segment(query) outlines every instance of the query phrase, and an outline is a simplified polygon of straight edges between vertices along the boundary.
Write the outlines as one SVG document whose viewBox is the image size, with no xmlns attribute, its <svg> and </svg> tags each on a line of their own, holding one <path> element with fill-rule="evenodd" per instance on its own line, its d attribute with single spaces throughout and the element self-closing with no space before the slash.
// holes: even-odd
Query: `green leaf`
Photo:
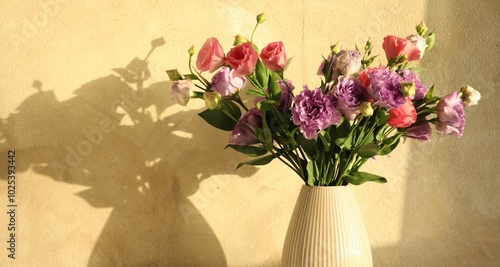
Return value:
<svg viewBox="0 0 500 267">
<path fill-rule="evenodd" d="M 256 104 L 257 108 L 262 111 L 268 111 L 273 109 L 279 102 L 273 101 L 275 100 L 269 100 L 265 99 L 261 101 L 260 101 Z"/>
<path fill-rule="evenodd" d="M 274 155 L 268 155 L 263 157 L 240 163 L 237 165 L 237 169 L 245 165 L 251 165 L 255 166 L 260 165 L 265 165 L 271 162 L 275 157 Z"/>
<path fill-rule="evenodd" d="M 427 46 L 425 50 L 430 50 L 433 46 L 435 42 L 436 36 L 436 34 L 434 33 L 430 33 L 426 39 L 426 42 Z"/>
<path fill-rule="evenodd" d="M 259 90 L 246 89 L 248 90 L 245 91 L 247 95 L 250 95 L 260 97 L 266 97 L 266 94 Z"/>
<path fill-rule="evenodd" d="M 274 79 L 270 76 L 269 75 L 268 86 L 268 91 L 272 99 L 273 100 L 279 102 L 281 98 L 281 89 L 280 87 Z"/>
<path fill-rule="evenodd" d="M 314 186 L 316 181 L 316 177 L 318 177 L 319 173 L 318 167 L 315 161 L 309 161 L 306 168 L 308 176 L 307 184 L 310 186 Z"/>
<path fill-rule="evenodd" d="M 416 73 L 425 71 L 427 70 L 426 68 L 414 67 L 409 69 Z"/>
<path fill-rule="evenodd" d="M 199 80 L 198 76 L 194 74 L 184 74 L 184 77 L 191 80 Z"/>
<path fill-rule="evenodd" d="M 383 145 L 380 149 L 378 153 L 378 155 L 386 155 L 393 151 L 396 148 L 400 141 L 400 139 L 397 139 L 393 144 L 389 144 Z"/>
<path fill-rule="evenodd" d="M 433 84 L 428 90 L 424 98 L 426 102 L 427 102 L 433 98 L 434 86 Z"/>
<path fill-rule="evenodd" d="M 386 178 L 376 175 L 364 172 L 353 172 L 343 177 L 345 181 L 354 185 L 360 185 L 366 182 L 371 181 L 379 183 L 385 183 L 387 182 Z"/>
<path fill-rule="evenodd" d="M 344 138 L 339 138 L 335 140 L 335 144 L 341 148 L 344 149 L 350 150 L 352 147 L 352 135 L 350 135 Z"/>
<path fill-rule="evenodd" d="M 183 77 L 177 69 L 170 69 L 172 70 L 167 70 L 166 73 L 168 74 L 169 78 L 171 81 L 175 81 L 182 80 L 183 78 Z"/>
<path fill-rule="evenodd" d="M 251 146 L 241 146 L 233 145 L 229 145 L 226 147 L 230 147 L 239 152 L 252 157 L 256 157 L 264 155 L 268 152 L 265 148 L 261 147 Z"/>
<path fill-rule="evenodd" d="M 266 144 L 267 147 L 272 147 L 273 143 L 273 140 L 272 133 L 268 125 L 266 118 L 266 111 L 261 111 L 261 115 L 263 126 L 262 131 L 262 135 L 263 139 L 262 140 L 264 144 Z"/>
<path fill-rule="evenodd" d="M 385 125 L 383 125 L 381 126 L 376 128 L 375 131 L 376 134 L 375 137 L 377 141 L 382 141 L 384 139 L 385 129 L 389 126 Z"/>
<path fill-rule="evenodd" d="M 399 140 L 399 138 L 403 135 L 401 134 L 397 134 L 395 135 L 383 140 L 383 143 L 386 145 L 391 145 L 395 143 L 395 142 Z"/>
<path fill-rule="evenodd" d="M 198 114 L 203 119 L 212 126 L 225 131 L 232 131 L 236 125 L 237 122 L 233 120 L 221 110 L 220 109 L 212 110 L 208 109 Z"/>
<path fill-rule="evenodd" d="M 316 145 L 316 141 L 313 139 L 309 139 L 305 138 L 301 133 L 297 134 L 295 139 L 297 143 L 304 151 L 311 160 L 316 160 L 319 155 L 319 150 Z"/>
<path fill-rule="evenodd" d="M 257 79 L 257 81 L 261 87 L 262 88 L 264 88 L 268 86 L 268 79 L 269 73 L 268 75 L 268 70 L 262 63 L 260 59 L 257 62 L 255 69 L 255 75 Z"/>
<path fill-rule="evenodd" d="M 368 143 L 360 147 L 358 151 L 358 155 L 363 158 L 370 158 L 376 155 L 378 155 L 377 154 L 379 150 L 379 146 L 376 144 L 372 143 Z"/>
<path fill-rule="evenodd" d="M 325 152 L 327 152 L 331 150 L 331 138 L 329 132 L 323 131 L 323 130 L 318 132 L 318 136 L 319 136 L 324 148 Z"/>
<path fill-rule="evenodd" d="M 234 117 L 239 119 L 241 116 L 241 111 L 239 107 L 233 101 L 229 99 L 224 99 L 226 100 L 222 100 L 222 105 L 223 109 L 229 112 Z"/>
<path fill-rule="evenodd" d="M 376 113 L 376 122 L 378 126 L 382 125 L 382 124 L 386 123 L 386 122 L 389 117 L 389 115 L 387 111 L 383 109 L 378 109 Z"/>
</svg>

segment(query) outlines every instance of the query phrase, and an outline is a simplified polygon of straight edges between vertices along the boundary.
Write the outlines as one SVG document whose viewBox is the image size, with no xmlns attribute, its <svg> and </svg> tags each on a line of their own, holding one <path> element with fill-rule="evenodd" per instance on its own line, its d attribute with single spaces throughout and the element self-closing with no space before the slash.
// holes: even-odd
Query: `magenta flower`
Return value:
<svg viewBox="0 0 500 267">
<path fill-rule="evenodd" d="M 227 67 L 222 67 L 212 78 L 212 84 L 210 88 L 211 91 L 218 92 L 223 97 L 230 97 L 230 96 L 246 86 L 247 80 L 245 77 L 233 77 L 234 70 L 230 69 Z"/>
<path fill-rule="evenodd" d="M 335 100 L 335 106 L 347 119 L 352 121 L 355 117 L 358 112 L 358 108 L 362 101 L 362 96 L 364 89 L 359 80 L 351 76 L 340 76 L 338 80 L 338 85 L 334 86 L 331 92 L 333 95 Z"/>
<path fill-rule="evenodd" d="M 300 132 L 308 139 L 312 139 L 316 138 L 318 134 L 318 130 L 322 130 L 332 125 L 336 125 L 340 122 L 341 114 L 334 106 L 334 100 L 332 96 L 323 94 L 320 88 L 316 88 L 315 90 L 309 90 L 307 86 L 304 86 L 304 90 L 294 98 L 294 106 L 292 109 L 293 123 L 298 126 L 300 126 Z"/>
<path fill-rule="evenodd" d="M 403 82 L 413 82 L 415 85 L 415 94 L 413 97 L 409 97 L 413 100 L 418 100 L 423 99 L 428 90 L 428 88 L 422 84 L 420 80 L 417 76 L 413 71 L 408 69 L 405 69 L 399 72 L 402 76 L 403 78 Z"/>
<path fill-rule="evenodd" d="M 406 137 L 418 140 L 423 142 L 427 142 L 430 141 L 431 132 L 432 132 L 431 128 L 428 122 L 427 121 L 423 121 L 421 122 L 417 122 L 409 127 L 404 135 Z"/>
<path fill-rule="evenodd" d="M 438 103 L 436 107 L 438 114 L 438 122 L 436 126 L 438 133 L 449 135 L 454 135 L 458 137 L 462 137 L 465 125 L 465 120 L 464 107 L 462 99 L 460 98 L 459 91 L 455 91 L 442 98 Z"/>
<path fill-rule="evenodd" d="M 396 108 L 405 103 L 406 99 L 400 91 L 402 79 L 402 77 L 397 73 L 388 69 L 384 69 L 380 68 L 369 72 L 368 75 L 370 83 L 367 89 L 368 95 L 376 102 L 373 104 L 388 108 Z"/>
<path fill-rule="evenodd" d="M 257 128 L 262 128 L 262 119 L 260 114 L 260 110 L 255 107 L 247 111 L 244 116 L 240 119 L 240 123 L 237 124 L 233 130 L 230 137 L 229 144 L 233 145 L 242 146 L 246 146 L 258 143 L 256 136 L 244 126 L 241 124 L 244 124 L 254 131 Z"/>
</svg>

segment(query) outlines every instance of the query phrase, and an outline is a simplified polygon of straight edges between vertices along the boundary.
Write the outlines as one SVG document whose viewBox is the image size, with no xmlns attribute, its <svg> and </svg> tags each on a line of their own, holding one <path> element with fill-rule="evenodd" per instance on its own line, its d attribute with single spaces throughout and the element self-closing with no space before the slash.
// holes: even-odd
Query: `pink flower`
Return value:
<svg viewBox="0 0 500 267">
<path fill-rule="evenodd" d="M 246 86 L 247 80 L 245 77 L 238 77 L 232 78 L 234 70 L 231 70 L 227 67 L 223 67 L 212 77 L 212 84 L 210 88 L 211 91 L 217 92 L 223 97 L 230 97 L 230 96 Z"/>
<path fill-rule="evenodd" d="M 462 99 L 461 99 L 458 90 L 444 97 L 439 101 L 436 107 L 438 114 L 438 119 L 439 121 L 436 126 L 438 133 L 449 135 L 454 135 L 458 137 L 462 137 L 465 125 L 465 120 L 464 107 Z"/>
<path fill-rule="evenodd" d="M 386 54 L 387 60 L 389 60 L 398 56 L 406 55 L 408 56 L 407 61 L 412 61 L 420 59 L 421 54 L 419 48 L 410 41 L 393 35 L 389 35 L 384 38 L 383 46 L 382 44 L 384 50 Z"/>
<path fill-rule="evenodd" d="M 234 71 L 233 73 L 233 77 L 239 77 L 244 76 L 253 72 L 255 68 L 258 59 L 258 55 L 250 42 L 246 42 L 231 49 L 228 53 L 226 57 L 226 61 Z"/>
<path fill-rule="evenodd" d="M 397 108 L 393 108 L 388 111 L 389 117 L 387 121 L 388 125 L 393 127 L 400 128 L 405 128 L 411 125 L 416 122 L 417 115 L 416 110 L 412 102 L 409 98 L 406 98 L 406 102 Z"/>
<path fill-rule="evenodd" d="M 406 39 L 416 46 L 420 52 L 420 57 L 418 58 L 422 58 L 428 45 L 427 46 L 426 40 L 421 36 L 417 34 L 413 34 L 408 36 L 407 35 Z"/>
<path fill-rule="evenodd" d="M 262 119 L 260 114 L 260 110 L 255 107 L 249 110 L 240 120 L 240 121 L 235 127 L 230 136 L 229 144 L 233 145 L 242 146 L 246 146 L 258 143 L 258 141 L 255 135 L 245 127 L 241 124 L 247 125 L 250 129 L 254 130 L 262 127 Z"/>
<path fill-rule="evenodd" d="M 273 42 L 267 45 L 261 52 L 260 57 L 264 66 L 268 68 L 273 71 L 278 71 L 283 70 L 286 63 L 286 52 L 283 44 L 280 40 L 279 42 Z"/>
<path fill-rule="evenodd" d="M 176 102 L 180 105 L 185 106 L 188 104 L 190 98 L 193 94 L 194 90 L 194 86 L 192 82 L 189 80 L 178 80 L 180 81 L 175 81 L 172 85 L 172 90 L 171 94 Z"/>
<path fill-rule="evenodd" d="M 216 38 L 212 37 L 213 38 L 208 38 L 200 50 L 196 62 L 196 67 L 201 71 L 208 71 L 212 73 L 224 64 L 224 52 L 221 46 Z"/>
</svg>

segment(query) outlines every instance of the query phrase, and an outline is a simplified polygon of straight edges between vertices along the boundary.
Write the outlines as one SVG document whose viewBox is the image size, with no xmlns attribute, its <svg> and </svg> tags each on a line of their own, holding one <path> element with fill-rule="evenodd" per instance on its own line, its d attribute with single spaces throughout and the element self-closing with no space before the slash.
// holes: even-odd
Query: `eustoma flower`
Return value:
<svg viewBox="0 0 500 267">
<path fill-rule="evenodd" d="M 226 67 L 222 67 L 212 78 L 212 84 L 210 88 L 211 91 L 217 92 L 223 97 L 229 97 L 238 91 L 246 86 L 247 81 L 245 77 L 234 77 L 233 79 L 233 74 L 234 70 L 230 70 L 230 69 Z"/>
<path fill-rule="evenodd" d="M 368 73 L 369 82 L 370 84 L 367 88 L 367 93 L 375 102 L 374 104 L 384 107 L 389 108 L 394 108 L 398 107 L 406 102 L 405 98 L 400 91 L 402 79 L 400 75 L 393 71 L 387 69 L 379 68 L 380 69 L 375 69 Z"/>
<path fill-rule="evenodd" d="M 403 38 L 391 35 L 389 35 L 384 38 L 383 45 L 382 45 L 386 55 L 387 60 L 400 56 L 407 55 L 407 61 L 412 61 L 420 59 L 421 56 L 419 48 L 409 40 L 403 39 Z"/>
<path fill-rule="evenodd" d="M 459 91 L 456 91 L 442 98 L 438 103 L 436 107 L 438 114 L 438 122 L 436 126 L 438 133 L 449 135 L 454 135 L 458 137 L 462 137 L 465 125 L 465 121 L 464 106 L 462 100 L 459 95 Z"/>
<path fill-rule="evenodd" d="M 312 139 L 316 138 L 318 134 L 317 131 L 325 129 L 329 126 L 338 124 L 340 122 L 341 114 L 334 106 L 334 101 L 332 96 L 323 94 L 320 88 L 316 88 L 315 90 L 310 90 L 304 85 L 304 90 L 294 98 L 294 106 L 292 109 L 293 123 L 298 126 L 300 126 L 300 132 L 308 139 Z"/>
<path fill-rule="evenodd" d="M 344 53 L 340 54 L 340 51 L 337 56 L 336 63 L 335 63 L 337 68 L 340 72 L 343 75 L 348 76 L 354 74 L 358 72 L 361 66 L 361 60 L 362 58 L 358 51 L 354 50 L 346 50 L 348 51 L 344 51 Z"/>
<path fill-rule="evenodd" d="M 424 120 L 425 121 L 417 122 L 409 127 L 406 131 L 403 136 L 414 139 L 424 142 L 426 142 L 430 141 L 430 136 L 432 131 L 430 126 L 428 122 Z"/>
<path fill-rule="evenodd" d="M 279 41 L 280 42 L 273 42 L 264 47 L 261 52 L 260 57 L 264 66 L 273 71 L 279 71 L 284 69 L 286 62 L 286 52 L 284 47 L 283 42 Z"/>
<path fill-rule="evenodd" d="M 338 83 L 331 91 L 336 101 L 335 104 L 336 108 L 348 119 L 352 121 L 355 118 L 362 100 L 362 96 L 364 89 L 359 80 L 351 76 L 339 76 Z"/>
<path fill-rule="evenodd" d="M 404 128 L 408 127 L 414 123 L 415 123 L 417 116 L 416 110 L 411 100 L 407 98 L 406 102 L 402 105 L 397 108 L 390 109 L 388 112 L 389 113 L 389 117 L 387 121 L 387 124 L 392 127 L 400 128 Z"/>
<path fill-rule="evenodd" d="M 172 86 L 172 90 L 171 94 L 176 102 L 180 105 L 185 106 L 188 104 L 190 98 L 193 94 L 194 90 L 194 84 L 189 80 L 181 80 L 173 82 Z"/>
<path fill-rule="evenodd" d="M 233 73 L 233 77 L 239 77 L 244 76 L 253 72 L 257 63 L 258 59 L 258 55 L 250 42 L 246 42 L 231 49 L 228 53 L 226 57 L 226 61 L 234 71 Z"/>
<path fill-rule="evenodd" d="M 254 107 L 249 110 L 245 114 L 240 120 L 240 121 L 235 127 L 230 136 L 229 144 L 233 145 L 242 146 L 246 146 L 258 143 L 258 141 L 254 134 L 248 129 L 245 127 L 248 127 L 253 130 L 257 128 L 262 128 L 262 119 L 260 114 L 260 110 Z"/>
<path fill-rule="evenodd" d="M 212 37 L 213 38 L 208 38 L 200 50 L 196 62 L 196 67 L 201 71 L 206 71 L 213 72 L 224 64 L 224 52 L 221 46 L 216 38 Z"/>
<path fill-rule="evenodd" d="M 422 58 L 428 45 L 427 44 L 425 39 L 421 36 L 417 34 L 413 34 L 406 37 L 406 40 L 410 41 L 413 45 L 417 47 L 420 53 L 420 59 Z"/>
</svg>

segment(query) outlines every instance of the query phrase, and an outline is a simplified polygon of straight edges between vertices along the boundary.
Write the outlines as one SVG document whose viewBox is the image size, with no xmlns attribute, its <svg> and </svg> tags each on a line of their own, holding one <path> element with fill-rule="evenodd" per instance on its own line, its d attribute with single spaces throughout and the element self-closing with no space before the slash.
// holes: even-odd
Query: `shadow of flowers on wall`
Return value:
<svg viewBox="0 0 500 267">
<path fill-rule="evenodd" d="M 223 150 L 224 144 L 213 139 L 206 131 L 198 130 L 192 120 L 200 120 L 193 111 L 167 112 L 174 104 L 169 95 L 170 82 L 153 82 L 148 68 L 147 59 L 156 48 L 164 44 L 162 38 L 153 40 L 151 49 L 144 59 L 135 58 L 124 68 L 114 68 L 113 74 L 90 81 L 74 91 L 75 97 L 59 102 L 53 91 L 43 89 L 43 82 L 35 81 L 32 86 L 39 91 L 25 99 L 15 112 L 1 121 L 0 128 L 2 147 L 16 148 L 23 159 L 16 168 L 20 173 L 29 169 L 60 182 L 90 187 L 77 194 L 95 208 L 113 208 L 112 212 L 100 234 L 89 259 L 88 266 L 227 266 L 226 259 L 221 245 L 212 229 L 196 207 L 188 197 L 200 190 L 200 183 L 207 179 L 211 180 L 210 188 L 198 193 L 208 195 L 203 199 L 205 205 L 230 182 L 219 177 L 230 174 L 236 174 L 243 177 L 251 175 L 257 169 L 251 168 L 235 172 L 236 160 L 224 161 L 219 158 L 228 158 Z"/>
</svg>

